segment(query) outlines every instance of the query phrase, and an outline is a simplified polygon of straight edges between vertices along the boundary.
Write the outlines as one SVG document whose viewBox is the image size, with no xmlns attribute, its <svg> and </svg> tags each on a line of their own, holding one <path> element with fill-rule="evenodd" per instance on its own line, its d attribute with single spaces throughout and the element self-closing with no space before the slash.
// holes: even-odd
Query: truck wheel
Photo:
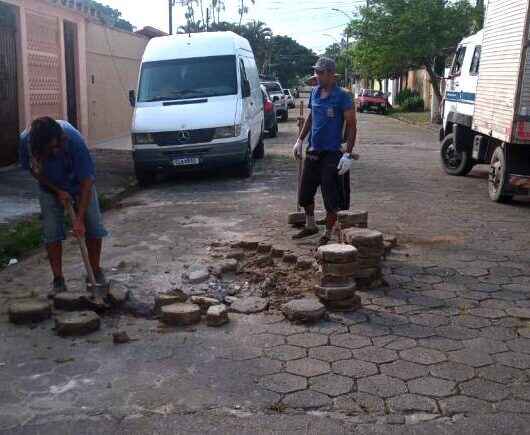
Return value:
<svg viewBox="0 0 530 435">
<path fill-rule="evenodd" d="M 468 174 L 474 166 L 474 162 L 472 158 L 471 153 L 469 150 L 458 152 L 454 144 L 454 135 L 449 133 L 443 140 L 441 144 L 441 161 L 444 169 L 447 174 L 455 176 L 464 176 Z"/>
<path fill-rule="evenodd" d="M 142 187 L 147 187 L 155 183 L 156 179 L 156 174 L 152 172 L 146 171 L 135 167 L 135 175 L 139 186 Z"/>
<path fill-rule="evenodd" d="M 238 169 L 238 176 L 242 178 L 248 178 L 252 176 L 254 167 L 254 160 L 252 156 L 250 137 L 249 136 L 247 151 L 245 155 L 245 159 Z"/>
<path fill-rule="evenodd" d="M 499 146 L 495 150 L 491 158 L 490 169 L 488 180 L 488 187 L 489 195 L 491 200 L 499 203 L 506 202 L 512 199 L 513 195 L 508 193 L 507 192 L 507 186 L 508 176 L 505 153 L 503 148 Z"/>
</svg>

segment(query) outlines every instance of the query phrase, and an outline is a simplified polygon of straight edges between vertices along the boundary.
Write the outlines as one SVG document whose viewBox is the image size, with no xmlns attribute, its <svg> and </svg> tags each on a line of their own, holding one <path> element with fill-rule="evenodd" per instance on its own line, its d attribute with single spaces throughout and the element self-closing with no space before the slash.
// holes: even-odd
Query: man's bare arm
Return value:
<svg viewBox="0 0 530 435">
<path fill-rule="evenodd" d="M 347 152 L 351 154 L 355 145 L 357 132 L 357 126 L 356 113 L 354 109 L 349 109 L 344 112 L 344 116 L 346 124 L 346 130 L 348 134 L 347 137 Z"/>
</svg>

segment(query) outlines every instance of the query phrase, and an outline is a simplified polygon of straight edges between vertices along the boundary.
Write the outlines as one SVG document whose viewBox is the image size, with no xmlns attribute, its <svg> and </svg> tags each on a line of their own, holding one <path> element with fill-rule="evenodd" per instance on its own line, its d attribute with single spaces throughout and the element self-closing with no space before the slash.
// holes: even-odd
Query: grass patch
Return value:
<svg viewBox="0 0 530 435">
<path fill-rule="evenodd" d="M 41 245 L 42 237 L 42 226 L 39 219 L 36 217 L 8 225 L 4 225 L 0 226 L 0 269 L 6 266 L 12 258 L 20 259 L 24 254 L 37 248 Z"/>
<path fill-rule="evenodd" d="M 392 109 L 389 113 L 389 115 L 395 118 L 411 124 L 423 126 L 431 125 L 430 112 L 426 111 L 422 112 L 405 112 L 398 109 Z"/>
</svg>

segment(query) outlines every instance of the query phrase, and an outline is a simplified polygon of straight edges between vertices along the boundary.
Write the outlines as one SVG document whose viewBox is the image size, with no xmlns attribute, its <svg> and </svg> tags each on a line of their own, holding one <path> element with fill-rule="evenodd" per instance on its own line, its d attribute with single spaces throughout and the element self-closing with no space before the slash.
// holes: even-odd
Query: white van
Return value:
<svg viewBox="0 0 530 435">
<path fill-rule="evenodd" d="M 242 176 L 248 177 L 252 174 L 253 159 L 264 157 L 264 115 L 259 76 L 252 50 L 247 40 L 231 32 L 213 32 L 170 36 L 155 38 L 148 43 L 142 61 L 137 92 L 130 91 L 130 101 L 134 108 L 131 132 L 136 175 L 140 184 L 147 184 L 153 181 L 158 172 L 183 171 L 236 167 Z"/>
</svg>

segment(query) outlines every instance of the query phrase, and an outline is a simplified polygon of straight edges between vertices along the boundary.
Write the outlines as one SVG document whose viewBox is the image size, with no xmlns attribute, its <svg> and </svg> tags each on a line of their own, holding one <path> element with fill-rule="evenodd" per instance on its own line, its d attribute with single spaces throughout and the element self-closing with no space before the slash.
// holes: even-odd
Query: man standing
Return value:
<svg viewBox="0 0 530 435">
<path fill-rule="evenodd" d="M 72 225 L 73 233 L 78 237 L 85 237 L 90 261 L 98 284 L 105 284 L 105 278 L 100 266 L 102 239 L 108 234 L 103 225 L 95 185 L 95 168 L 84 138 L 72 125 L 65 121 L 57 121 L 47 116 L 33 121 L 29 131 L 25 130 L 21 135 L 19 154 L 20 163 L 23 168 L 29 170 L 39 184 L 39 199 L 42 217 L 44 241 L 53 275 L 53 287 L 50 296 L 67 290 L 62 269 L 62 241 L 66 239 L 64 217 L 66 205 L 71 202 L 76 209 L 76 218 Z"/>
<path fill-rule="evenodd" d="M 312 92 L 309 102 L 310 113 L 293 149 L 294 156 L 298 159 L 302 158 L 302 146 L 306 136 L 310 133 L 309 142 L 302 176 L 299 199 L 300 206 L 304 208 L 306 216 L 306 224 L 304 230 L 292 237 L 296 239 L 307 237 L 318 233 L 314 215 L 314 200 L 317 189 L 320 185 L 327 214 L 326 219 L 326 231 L 319 243 L 324 245 L 330 241 L 337 218 L 337 211 L 349 209 L 350 182 L 349 175 L 353 160 L 356 155 L 351 155 L 356 139 L 356 117 L 352 99 L 350 95 L 336 84 L 336 65 L 332 59 L 322 57 L 317 62 L 314 68 L 318 83 Z M 347 139 L 347 148 L 344 154 L 341 148 L 344 123 L 346 123 Z"/>
</svg>

